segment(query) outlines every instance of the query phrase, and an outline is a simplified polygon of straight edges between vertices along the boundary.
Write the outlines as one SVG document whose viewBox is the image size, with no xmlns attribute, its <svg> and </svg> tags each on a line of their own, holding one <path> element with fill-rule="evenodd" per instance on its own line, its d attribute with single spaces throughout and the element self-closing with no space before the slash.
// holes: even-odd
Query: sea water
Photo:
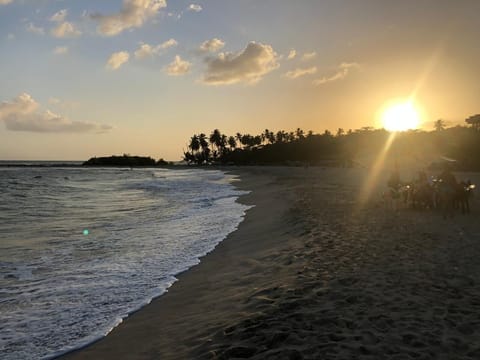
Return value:
<svg viewBox="0 0 480 360">
<path fill-rule="evenodd" d="M 0 351 L 1 359 L 34 359 L 51 358 L 83 346 L 104 336 L 126 317 L 166 291 L 176 279 L 176 275 L 199 262 L 199 258 L 209 252 L 239 225 L 248 207 L 235 201 L 242 193 L 232 185 L 234 178 L 220 171 L 195 169 L 143 169 L 20 167 L 1 167 L 0 172 Z"/>
</svg>

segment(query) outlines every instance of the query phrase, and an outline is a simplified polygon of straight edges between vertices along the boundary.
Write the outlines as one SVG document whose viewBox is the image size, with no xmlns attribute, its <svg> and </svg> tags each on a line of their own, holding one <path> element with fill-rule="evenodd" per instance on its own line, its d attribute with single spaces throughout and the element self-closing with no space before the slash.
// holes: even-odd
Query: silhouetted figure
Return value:
<svg viewBox="0 0 480 360">
<path fill-rule="evenodd" d="M 400 196 L 400 189 L 401 185 L 400 176 L 396 165 L 394 169 L 391 173 L 387 182 L 388 190 L 387 194 L 385 194 L 387 197 L 391 207 L 395 210 L 398 210 L 398 204 Z"/>
<path fill-rule="evenodd" d="M 473 191 L 475 187 L 476 186 L 472 184 L 470 180 L 466 180 L 468 181 L 461 181 L 457 186 L 456 202 L 462 213 L 463 214 L 471 213 L 470 212 L 470 207 L 469 203 L 470 199 L 473 195 Z"/>
<path fill-rule="evenodd" d="M 445 165 L 445 166 L 442 172 L 439 176 L 439 180 L 443 181 L 442 182 L 451 186 L 454 187 L 457 185 L 457 181 L 454 174 L 451 171 L 451 169 L 449 165 Z"/>
<path fill-rule="evenodd" d="M 395 167 L 395 168 L 391 173 L 387 183 L 388 186 L 393 195 L 398 198 L 400 186 L 401 186 L 400 176 L 397 167 Z"/>
<path fill-rule="evenodd" d="M 446 164 L 442 172 L 439 176 L 438 183 L 438 195 L 440 206 L 442 210 L 443 216 L 445 218 L 448 216 L 453 218 L 454 214 L 455 200 L 457 195 L 458 183 L 448 164 Z"/>
<path fill-rule="evenodd" d="M 419 208 L 424 209 L 429 208 L 433 208 L 434 200 L 433 189 L 424 170 L 418 171 L 418 173 L 416 178 L 411 187 L 410 192 L 410 197 L 411 203 L 413 208 Z"/>
</svg>

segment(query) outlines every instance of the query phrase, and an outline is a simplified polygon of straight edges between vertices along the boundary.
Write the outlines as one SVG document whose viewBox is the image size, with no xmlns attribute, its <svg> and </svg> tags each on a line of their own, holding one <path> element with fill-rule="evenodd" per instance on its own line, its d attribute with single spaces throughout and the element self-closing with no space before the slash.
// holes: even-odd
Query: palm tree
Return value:
<svg viewBox="0 0 480 360">
<path fill-rule="evenodd" d="M 220 152 L 222 136 L 219 130 L 215 129 L 211 134 L 209 138 L 209 142 L 211 143 L 213 151 L 213 160 L 216 161 L 218 156 L 220 155 Z"/>
<path fill-rule="evenodd" d="M 207 139 L 207 136 L 203 133 L 202 133 L 197 137 L 199 138 L 199 142 L 201 149 L 202 149 L 201 154 L 198 158 L 199 158 L 200 163 L 208 163 L 210 159 L 210 151 Z"/>
<path fill-rule="evenodd" d="M 200 144 L 199 139 L 197 135 L 193 135 L 190 140 L 190 144 L 187 146 L 192 150 L 192 154 L 198 152 L 200 148 Z"/>
<path fill-rule="evenodd" d="M 253 137 L 251 135 L 247 134 L 243 134 L 241 137 L 240 141 L 243 146 L 246 147 L 250 147 L 252 142 L 251 140 Z"/>
<path fill-rule="evenodd" d="M 276 134 L 276 141 L 277 143 L 281 143 L 285 141 L 286 139 L 286 133 L 283 131 L 278 131 Z"/>
<path fill-rule="evenodd" d="M 476 114 L 471 116 L 465 120 L 466 122 L 467 123 L 471 125 L 473 129 L 478 130 L 480 130 L 480 114 Z"/>
<path fill-rule="evenodd" d="M 234 150 L 236 148 L 237 142 L 234 136 L 230 136 L 227 141 L 229 146 L 230 146 L 231 150 Z"/>
<path fill-rule="evenodd" d="M 440 131 L 445 130 L 446 124 L 445 126 L 445 121 L 441 119 L 439 119 L 435 121 L 434 124 L 435 131 Z"/>
<path fill-rule="evenodd" d="M 236 134 L 236 138 L 238 142 L 242 145 L 243 143 L 242 144 L 242 139 L 243 135 L 241 133 L 237 132 Z"/>
<path fill-rule="evenodd" d="M 218 149 L 221 145 L 221 140 L 222 136 L 219 130 L 217 129 L 215 129 L 211 134 L 209 138 L 210 143 Z"/>
<path fill-rule="evenodd" d="M 296 138 L 298 139 L 302 139 L 306 136 L 304 136 L 304 131 L 302 129 L 298 128 L 296 130 Z"/>
<path fill-rule="evenodd" d="M 262 132 L 262 137 L 264 141 L 269 141 L 269 136 L 270 132 L 269 129 L 265 129 L 263 133 Z"/>
<path fill-rule="evenodd" d="M 222 152 L 226 147 L 228 140 L 228 139 L 227 135 L 223 134 L 222 133 L 219 143 L 219 145 Z"/>
</svg>

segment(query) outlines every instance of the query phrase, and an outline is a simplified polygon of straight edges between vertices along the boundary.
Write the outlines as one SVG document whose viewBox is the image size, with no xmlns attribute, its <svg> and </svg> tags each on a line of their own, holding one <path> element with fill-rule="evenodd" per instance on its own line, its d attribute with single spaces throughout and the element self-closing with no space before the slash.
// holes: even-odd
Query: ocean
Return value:
<svg viewBox="0 0 480 360">
<path fill-rule="evenodd" d="M 235 202 L 244 193 L 233 186 L 235 177 L 216 170 L 143 168 L 139 169 L 66 167 L 0 167 L 0 352 L 2 359 L 49 359 L 86 345 L 106 335 L 126 317 L 166 291 L 176 280 L 175 276 L 193 266 L 240 224 L 248 206 Z"/>
</svg>

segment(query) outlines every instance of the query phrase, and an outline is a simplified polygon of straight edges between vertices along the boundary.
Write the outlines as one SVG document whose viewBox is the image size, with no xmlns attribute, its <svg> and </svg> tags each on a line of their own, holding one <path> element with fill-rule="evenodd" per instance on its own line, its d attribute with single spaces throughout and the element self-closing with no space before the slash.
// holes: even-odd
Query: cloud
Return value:
<svg viewBox="0 0 480 360">
<path fill-rule="evenodd" d="M 252 84 L 261 80 L 263 76 L 279 67 L 277 54 L 270 45 L 266 45 L 254 42 L 250 42 L 244 50 L 238 53 L 220 53 L 215 58 L 206 58 L 207 68 L 203 80 L 206 84 L 215 85 L 221 85 L 232 84 L 242 82 Z"/>
<path fill-rule="evenodd" d="M 307 61 L 312 59 L 316 57 L 316 52 L 312 51 L 314 52 L 304 53 L 302 57 L 302 61 Z"/>
<path fill-rule="evenodd" d="M 297 54 L 295 49 L 294 49 L 290 50 L 290 51 L 287 57 L 288 60 L 291 60 L 295 58 Z"/>
<path fill-rule="evenodd" d="M 68 132 L 75 133 L 95 132 L 97 133 L 106 132 L 112 128 L 108 125 L 101 125 L 89 122 L 72 121 L 65 117 L 56 114 L 48 110 L 41 111 L 40 106 L 29 94 L 23 93 L 18 96 L 9 102 L 4 102 L 0 103 L 0 121 L 4 122 L 8 130 L 15 131 L 37 132 L 46 133 L 64 133 Z"/>
<path fill-rule="evenodd" d="M 128 62 L 130 56 L 128 52 L 124 51 L 120 51 L 120 52 L 113 53 L 108 60 L 106 65 L 107 69 L 114 70 L 116 70 L 120 68 L 124 63 Z"/>
<path fill-rule="evenodd" d="M 188 73 L 191 67 L 191 63 L 187 61 L 182 59 L 179 55 L 176 55 L 172 63 L 171 63 L 165 68 L 165 72 L 169 75 L 174 76 L 178 76 L 183 75 Z"/>
<path fill-rule="evenodd" d="M 91 18 L 99 22 L 97 32 L 105 36 L 114 36 L 128 29 L 141 27 L 144 23 L 155 16 L 159 11 L 161 9 L 167 7 L 166 0 L 124 0 L 121 10 L 117 13 L 110 15 L 92 14 Z"/>
<path fill-rule="evenodd" d="M 202 7 L 200 5 L 196 4 L 190 4 L 188 8 L 189 11 L 199 12 L 202 11 Z"/>
<path fill-rule="evenodd" d="M 8 4 L 12 2 L 12 0 L 0 0 L 0 5 L 4 5 Z"/>
<path fill-rule="evenodd" d="M 163 50 L 178 45 L 178 42 L 174 39 L 172 38 L 168 40 L 159 45 L 159 49 Z"/>
<path fill-rule="evenodd" d="M 9 33 L 7 36 L 8 41 L 9 40 L 11 40 L 15 39 L 15 35 L 13 33 Z"/>
<path fill-rule="evenodd" d="M 361 66 L 357 63 L 341 63 L 338 67 L 337 72 L 331 76 L 318 79 L 314 80 L 314 85 L 320 85 L 344 79 L 350 72 L 353 69 L 357 69 Z"/>
<path fill-rule="evenodd" d="M 64 9 L 60 10 L 53 15 L 51 16 L 50 21 L 55 22 L 61 22 L 65 21 L 65 19 L 68 14 L 68 13 L 67 9 Z"/>
<path fill-rule="evenodd" d="M 81 35 L 83 33 L 77 29 L 75 27 L 72 23 L 66 21 L 61 23 L 56 27 L 51 30 L 51 33 L 54 37 L 61 38 L 76 37 Z"/>
<path fill-rule="evenodd" d="M 27 26 L 26 30 L 29 32 L 40 35 L 44 35 L 45 33 L 44 29 L 41 27 L 39 27 L 35 26 L 31 21 Z"/>
<path fill-rule="evenodd" d="M 285 76 L 290 79 L 294 79 L 307 75 L 315 74 L 317 71 L 317 67 L 313 66 L 315 67 L 305 68 L 298 68 L 294 70 L 286 72 L 285 75 Z"/>
<path fill-rule="evenodd" d="M 57 55 L 62 55 L 67 53 L 68 51 L 68 47 L 62 46 L 64 47 L 60 46 L 57 46 L 53 51 L 54 54 Z"/>
<path fill-rule="evenodd" d="M 147 58 L 145 57 L 153 56 L 156 52 L 155 48 L 148 44 L 141 44 L 139 49 L 137 49 L 134 53 L 135 58 L 140 59 Z"/>
<path fill-rule="evenodd" d="M 199 48 L 201 52 L 216 52 L 221 49 L 225 46 L 225 42 L 217 38 L 213 38 L 213 39 L 205 41 L 201 44 Z"/>
<path fill-rule="evenodd" d="M 174 39 L 172 38 L 156 46 L 154 46 L 144 43 L 140 45 L 139 49 L 138 49 L 134 52 L 135 58 L 140 59 L 153 56 L 158 54 L 163 50 L 165 50 L 171 47 L 178 45 L 178 42 Z"/>
</svg>

